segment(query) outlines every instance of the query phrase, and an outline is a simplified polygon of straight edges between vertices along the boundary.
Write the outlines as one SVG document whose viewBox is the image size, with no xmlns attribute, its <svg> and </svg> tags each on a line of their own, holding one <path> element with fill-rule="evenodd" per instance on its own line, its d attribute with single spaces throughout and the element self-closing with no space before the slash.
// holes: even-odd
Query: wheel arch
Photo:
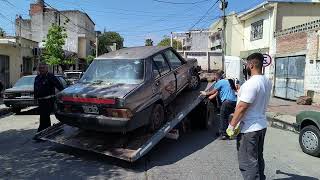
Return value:
<svg viewBox="0 0 320 180">
<path fill-rule="evenodd" d="M 318 128 L 319 130 L 320 128 L 318 127 L 320 127 L 318 123 L 317 123 L 313 120 L 309 118 L 306 118 L 308 119 L 304 119 L 301 123 L 300 128 L 301 131 L 304 127 L 311 125 L 312 125 Z"/>
</svg>

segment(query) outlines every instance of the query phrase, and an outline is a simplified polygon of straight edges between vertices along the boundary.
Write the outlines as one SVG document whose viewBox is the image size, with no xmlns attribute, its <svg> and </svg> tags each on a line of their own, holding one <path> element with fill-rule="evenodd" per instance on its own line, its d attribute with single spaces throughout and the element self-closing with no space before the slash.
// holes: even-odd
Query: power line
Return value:
<svg viewBox="0 0 320 180">
<path fill-rule="evenodd" d="M 202 3 L 208 1 L 210 0 L 200 0 L 200 1 L 185 3 L 187 2 L 173 2 L 169 1 L 157 0 L 153 0 L 153 1 L 161 3 L 171 4 L 182 5 L 184 5 L 197 4 Z"/>
<path fill-rule="evenodd" d="M 206 11 L 206 13 L 195 23 L 194 24 L 190 29 L 191 30 L 192 29 L 204 19 L 208 14 L 211 10 L 212 9 L 213 9 L 215 5 L 220 1 L 218 0 Z"/>
<path fill-rule="evenodd" d="M 56 11 L 61 15 L 65 17 L 67 20 L 68 21 L 72 23 L 73 25 L 83 29 L 88 32 L 94 35 L 95 35 L 95 32 L 93 32 L 90 30 L 89 30 L 86 28 L 76 24 L 77 23 L 75 23 L 68 17 L 64 14 L 62 13 L 51 5 L 44 1 L 45 4 L 51 8 Z"/>
</svg>

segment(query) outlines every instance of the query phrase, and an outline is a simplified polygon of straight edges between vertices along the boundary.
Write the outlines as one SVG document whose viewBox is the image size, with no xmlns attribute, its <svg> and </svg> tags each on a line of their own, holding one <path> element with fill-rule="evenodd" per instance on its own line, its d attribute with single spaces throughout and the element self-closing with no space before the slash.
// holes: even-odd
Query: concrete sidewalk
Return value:
<svg viewBox="0 0 320 180">
<path fill-rule="evenodd" d="M 267 114 L 268 119 L 271 126 L 291 131 L 296 132 L 297 132 L 295 128 L 296 117 L 295 117 L 299 112 L 308 110 L 315 111 L 320 111 L 320 106 L 318 105 L 299 105 L 294 101 L 283 100 L 283 99 L 273 97 L 270 101 Z"/>
</svg>

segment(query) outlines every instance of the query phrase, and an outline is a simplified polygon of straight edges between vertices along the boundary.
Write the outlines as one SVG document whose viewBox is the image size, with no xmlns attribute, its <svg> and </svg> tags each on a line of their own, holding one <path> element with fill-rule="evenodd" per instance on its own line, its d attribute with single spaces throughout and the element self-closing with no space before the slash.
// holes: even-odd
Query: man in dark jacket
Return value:
<svg viewBox="0 0 320 180">
<path fill-rule="evenodd" d="M 48 65 L 44 63 L 40 63 L 38 69 L 39 67 L 39 74 L 36 76 L 34 84 L 34 96 L 38 101 L 40 116 L 40 122 L 38 130 L 38 132 L 43 130 L 51 126 L 50 114 L 52 113 L 54 109 L 55 93 L 55 89 L 56 87 L 59 91 L 63 90 L 63 87 L 57 78 L 52 74 L 48 72 Z"/>
</svg>

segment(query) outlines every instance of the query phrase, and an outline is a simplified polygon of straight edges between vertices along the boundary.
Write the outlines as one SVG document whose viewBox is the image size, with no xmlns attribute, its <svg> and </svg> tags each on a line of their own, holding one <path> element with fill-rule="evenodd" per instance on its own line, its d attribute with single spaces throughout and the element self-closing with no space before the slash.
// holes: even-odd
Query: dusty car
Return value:
<svg viewBox="0 0 320 180">
<path fill-rule="evenodd" d="M 197 70 L 197 62 L 195 59 L 185 60 L 172 47 L 133 47 L 119 50 L 105 54 L 95 59 L 90 65 L 78 83 L 70 87 L 59 93 L 58 98 L 56 116 L 58 120 L 66 124 L 84 129 L 97 131 L 110 132 L 126 132 L 131 131 L 143 126 L 152 131 L 159 129 L 165 121 L 166 111 L 167 106 L 184 88 L 197 89 L 200 84 L 200 79 Z"/>
<path fill-rule="evenodd" d="M 24 76 L 19 79 L 14 85 L 13 87 L 5 90 L 4 93 L 4 104 L 8 107 L 12 107 L 12 111 L 16 113 L 17 113 L 21 111 L 21 109 L 32 106 L 37 106 L 37 102 L 34 98 L 34 83 L 36 75 L 30 75 L 28 76 Z M 63 76 L 61 75 L 55 75 L 60 82 L 64 87 L 67 87 L 67 83 Z"/>
<path fill-rule="evenodd" d="M 298 130 L 300 131 L 299 136 L 299 143 L 303 152 L 313 156 L 320 156 L 320 112 L 314 111 L 304 111 L 300 113 L 296 116 L 297 131 Z"/>
<path fill-rule="evenodd" d="M 82 71 L 65 71 L 64 74 L 65 79 L 67 80 L 68 84 L 73 84 L 77 83 L 77 82 L 81 77 L 83 73 Z"/>
</svg>

